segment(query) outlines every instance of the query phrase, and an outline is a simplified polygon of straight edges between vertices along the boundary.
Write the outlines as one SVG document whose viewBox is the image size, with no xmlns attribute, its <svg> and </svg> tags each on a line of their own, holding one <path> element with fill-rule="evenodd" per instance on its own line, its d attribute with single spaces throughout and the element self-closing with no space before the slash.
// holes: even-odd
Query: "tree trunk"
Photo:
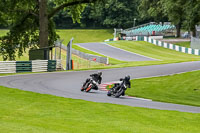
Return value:
<svg viewBox="0 0 200 133">
<path fill-rule="evenodd" d="M 181 36 L 181 23 L 180 23 L 176 25 L 176 31 L 177 29 L 176 36 L 179 37 Z"/>
<path fill-rule="evenodd" d="M 195 37 L 196 37 L 196 30 L 195 26 L 193 27 L 192 27 L 191 31 L 192 29 L 192 36 Z"/>
<path fill-rule="evenodd" d="M 47 6 L 47 0 L 39 0 L 39 31 L 40 29 L 39 36 L 39 44 L 40 48 L 43 48 L 48 47 L 48 21 Z"/>
</svg>

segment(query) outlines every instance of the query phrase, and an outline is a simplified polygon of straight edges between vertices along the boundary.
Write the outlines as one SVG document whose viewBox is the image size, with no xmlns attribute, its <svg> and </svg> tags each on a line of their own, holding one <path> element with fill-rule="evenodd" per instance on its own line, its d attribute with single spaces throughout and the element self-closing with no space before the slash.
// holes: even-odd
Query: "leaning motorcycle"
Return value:
<svg viewBox="0 0 200 133">
<path fill-rule="evenodd" d="M 108 91 L 107 96 L 114 96 L 115 98 L 119 98 L 120 96 L 124 96 L 125 95 L 125 91 L 128 90 L 126 89 L 131 87 L 130 82 L 130 76 L 126 76 L 124 79 L 120 79 L 121 82 L 119 83 L 115 83 L 113 87 Z"/>
<path fill-rule="evenodd" d="M 83 85 L 81 89 L 81 91 L 83 91 L 88 92 L 92 90 L 90 89 L 94 89 L 97 90 L 98 89 L 96 83 L 93 79 L 87 79 Z"/>
</svg>

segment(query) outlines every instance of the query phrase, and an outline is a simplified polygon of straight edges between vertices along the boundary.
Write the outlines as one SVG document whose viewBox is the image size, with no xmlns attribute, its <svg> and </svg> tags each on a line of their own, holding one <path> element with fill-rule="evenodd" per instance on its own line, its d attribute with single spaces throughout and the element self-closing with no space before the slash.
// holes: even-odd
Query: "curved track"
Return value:
<svg viewBox="0 0 200 133">
<path fill-rule="evenodd" d="M 179 111 L 186 112 L 200 113 L 200 107 L 197 107 L 182 105 L 168 103 L 164 103 L 133 98 L 123 97 L 118 99 L 106 96 L 106 92 L 102 91 L 93 91 L 90 93 L 85 93 L 80 91 L 80 88 L 85 79 L 89 77 L 87 76 L 97 71 L 79 71 L 77 72 L 63 72 L 49 73 L 37 74 L 23 75 L 19 75 L 0 77 L 0 85 L 9 87 L 14 88 L 46 94 L 50 94 L 69 98 L 80 99 L 97 102 L 110 103 L 125 105 L 137 107 L 142 107 L 158 109 L 165 110 L 175 110 Z M 199 61 L 195 62 L 189 62 L 172 64 L 158 65 L 151 66 L 133 67 L 102 70 L 103 74 L 103 82 L 107 82 L 116 81 L 120 78 L 126 75 L 130 75 L 132 79 L 137 78 L 157 76 L 167 75 L 171 74 L 184 72 L 196 70 L 200 70 L 200 62 Z"/>
<path fill-rule="evenodd" d="M 110 56 L 109 57 L 124 61 L 148 61 L 157 60 L 155 59 L 141 55 L 131 52 L 121 49 L 114 47 L 105 43 L 78 43 L 80 44 L 75 44 L 86 49 L 88 49 L 95 52 L 102 54 L 106 56 Z"/>
</svg>

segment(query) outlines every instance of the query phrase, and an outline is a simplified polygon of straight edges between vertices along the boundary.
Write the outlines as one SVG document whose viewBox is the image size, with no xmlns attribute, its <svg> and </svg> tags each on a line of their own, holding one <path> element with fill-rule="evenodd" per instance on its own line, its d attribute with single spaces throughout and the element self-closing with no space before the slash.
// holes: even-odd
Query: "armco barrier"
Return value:
<svg viewBox="0 0 200 133">
<path fill-rule="evenodd" d="M 78 50 L 72 48 L 72 54 L 74 54 L 78 56 L 87 60 L 93 61 L 95 58 L 96 62 L 105 64 L 109 64 L 109 59 L 107 57 L 103 57 L 90 54 L 85 53 Z M 63 44 L 61 44 L 61 47 L 62 49 L 66 51 L 67 50 L 67 46 L 66 46 Z M 59 45 L 55 45 L 58 47 L 60 47 Z"/>
<path fill-rule="evenodd" d="M 49 60 L 48 63 L 48 72 L 55 71 L 56 71 L 56 60 Z"/>
<path fill-rule="evenodd" d="M 174 50 L 185 53 L 190 54 L 196 55 L 200 55 L 200 50 L 199 49 L 195 49 L 183 47 L 176 45 L 160 41 L 153 39 L 149 37 L 144 37 L 144 41 L 151 43 L 158 46 Z"/>
<path fill-rule="evenodd" d="M 48 60 L 33 60 L 32 63 L 32 72 L 43 72 L 47 71 L 48 67 Z"/>
<path fill-rule="evenodd" d="M 15 73 L 16 71 L 16 61 L 0 61 L 0 73 Z"/>
<path fill-rule="evenodd" d="M 61 61 L 51 60 L 34 60 L 32 61 L 0 61 L 0 73 L 12 73 L 29 72 L 43 72 L 61 70 L 61 64 L 60 66 Z"/>
<path fill-rule="evenodd" d="M 16 71 L 17 73 L 24 72 L 32 72 L 32 62 L 30 61 L 16 61 Z"/>
</svg>

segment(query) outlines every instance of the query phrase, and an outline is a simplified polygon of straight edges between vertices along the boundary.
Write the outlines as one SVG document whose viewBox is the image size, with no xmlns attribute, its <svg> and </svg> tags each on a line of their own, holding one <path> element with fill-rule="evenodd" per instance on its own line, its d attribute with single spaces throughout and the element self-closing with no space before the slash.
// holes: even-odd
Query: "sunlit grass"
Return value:
<svg viewBox="0 0 200 133">
<path fill-rule="evenodd" d="M 59 133 L 63 132 L 84 133 L 92 132 L 99 133 L 107 132 L 112 133 L 130 133 L 134 132 L 139 133 L 170 133 L 174 132 L 179 133 L 197 133 L 200 129 L 199 124 L 200 114 L 186 113 L 175 111 L 165 111 L 143 108 L 132 107 L 120 105 L 101 103 L 90 102 L 81 100 L 77 100 L 36 93 L 23 91 L 4 87 L 0 87 L 0 129 L 2 133 L 14 133 L 18 132 L 23 133 L 31 132 L 33 133 L 38 132 Z"/>
</svg>

